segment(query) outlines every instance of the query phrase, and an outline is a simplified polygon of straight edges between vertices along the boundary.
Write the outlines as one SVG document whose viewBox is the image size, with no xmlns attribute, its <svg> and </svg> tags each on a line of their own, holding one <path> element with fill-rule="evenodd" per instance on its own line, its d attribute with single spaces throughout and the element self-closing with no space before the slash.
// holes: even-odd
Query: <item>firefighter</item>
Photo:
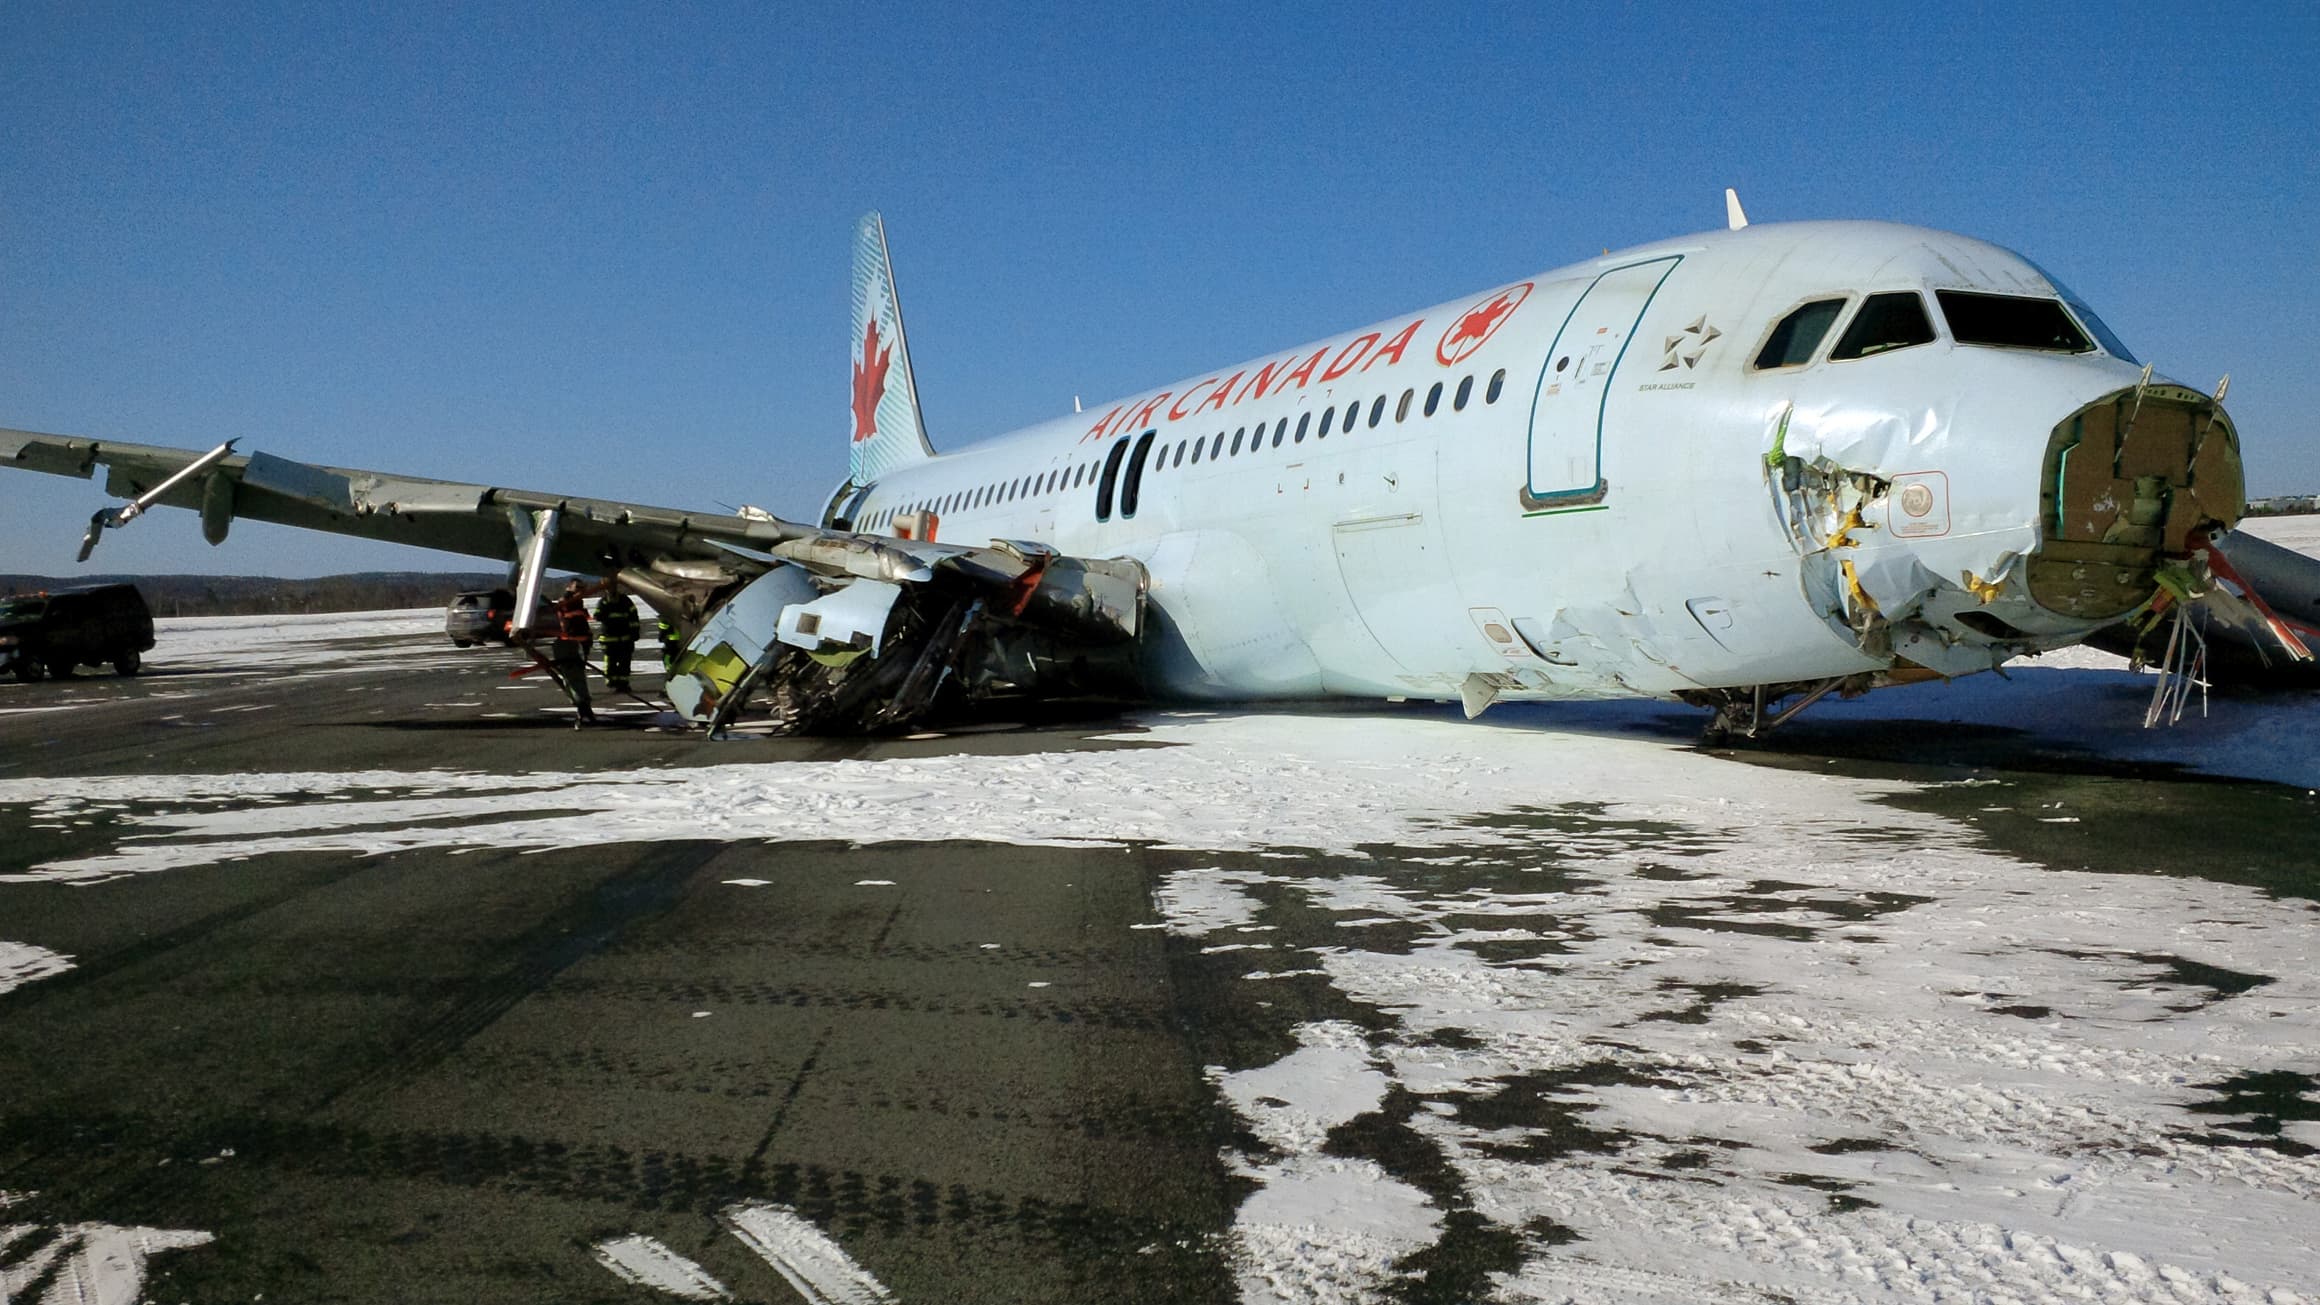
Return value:
<svg viewBox="0 0 2320 1305">
<path fill-rule="evenodd" d="M 674 672 L 675 664 L 680 652 L 682 643 L 677 626 L 664 616 L 657 619 L 657 632 L 661 648 L 664 677 Z"/>
<path fill-rule="evenodd" d="M 551 667 L 558 681 L 577 708 L 575 728 L 595 722 L 586 675 L 586 659 L 592 639 L 582 583 L 576 579 L 568 581 L 562 597 L 555 603 L 556 635 L 552 652 Z"/>
<path fill-rule="evenodd" d="M 615 692 L 628 692 L 632 657 L 641 630 L 638 609 L 628 595 L 614 588 L 597 603 L 596 620 L 601 633 L 604 652 L 604 672 L 609 688 Z"/>
</svg>

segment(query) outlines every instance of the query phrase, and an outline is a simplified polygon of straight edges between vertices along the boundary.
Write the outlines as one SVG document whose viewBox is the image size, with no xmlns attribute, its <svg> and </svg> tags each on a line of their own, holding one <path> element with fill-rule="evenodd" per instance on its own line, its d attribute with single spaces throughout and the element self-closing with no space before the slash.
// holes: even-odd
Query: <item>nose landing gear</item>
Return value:
<svg viewBox="0 0 2320 1305">
<path fill-rule="evenodd" d="M 1758 741 L 1830 693 L 1835 691 L 1848 698 L 1871 688 L 1871 676 L 1862 674 L 1809 681 L 1685 693 L 1682 698 L 1693 705 L 1712 708 L 1715 713 L 1703 733 L 1702 742 L 1711 747 Z M 1782 706 L 1782 700 L 1794 697 Z"/>
</svg>

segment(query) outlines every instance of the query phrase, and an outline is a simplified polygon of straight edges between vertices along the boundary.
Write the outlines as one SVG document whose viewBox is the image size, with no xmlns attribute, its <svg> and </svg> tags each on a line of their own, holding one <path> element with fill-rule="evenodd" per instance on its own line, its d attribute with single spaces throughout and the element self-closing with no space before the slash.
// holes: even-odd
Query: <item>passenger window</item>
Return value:
<svg viewBox="0 0 2320 1305">
<path fill-rule="evenodd" d="M 1843 308 L 1845 301 L 1841 297 L 1810 302 L 1792 311 L 1775 327 L 1753 363 L 1753 369 L 1760 370 L 1801 365 L 1809 361 Z"/>
<path fill-rule="evenodd" d="M 1244 430 L 1234 430 L 1230 448 L 1231 454 L 1236 456 L 1240 453 L 1243 440 Z M 1223 438 L 1220 433 L 1219 440 Z"/>
<path fill-rule="evenodd" d="M 2094 345 L 2056 300 L 1947 290 L 1937 290 L 1935 295 L 1952 336 L 1958 343 L 2068 353 L 2092 352 Z"/>
<path fill-rule="evenodd" d="M 1198 464 L 1202 459 L 1206 442 L 1205 440 L 1191 445 L 1191 459 L 1194 464 Z M 1184 450 L 1184 446 L 1180 443 L 1178 447 L 1178 459 L 1181 463 Z"/>
<path fill-rule="evenodd" d="M 1431 386 L 1423 407 L 1423 414 L 1428 417 L 1434 415 L 1441 399 L 1444 387 L 1441 382 L 1436 382 Z"/>
<path fill-rule="evenodd" d="M 1473 383 L 1473 378 L 1470 374 L 1461 378 L 1453 399 L 1452 407 L 1454 412 L 1462 412 L 1469 400 Z"/>
<path fill-rule="evenodd" d="M 1407 389 L 1396 405 L 1395 419 L 1398 424 L 1406 421 L 1415 393 L 1414 389 Z"/>
<path fill-rule="evenodd" d="M 1172 466 L 1183 466 L 1187 450 L 1188 440 L 1180 439 L 1175 448 Z M 1196 448 L 1193 458 L 1195 462 L 1199 461 Z"/>
<path fill-rule="evenodd" d="M 1157 432 L 1149 429 L 1139 437 L 1120 488 L 1120 512 L 1123 518 L 1133 517 L 1136 513 L 1139 501 L 1141 480 L 1148 452 Z"/>
<path fill-rule="evenodd" d="M 1301 443 L 1305 436 L 1311 420 L 1311 415 L 1309 411 L 1300 414 L 1297 425 L 1295 437 L 1296 441 Z"/>
<path fill-rule="evenodd" d="M 1222 456 L 1224 443 L 1224 434 L 1220 431 L 1213 439 L 1209 453 L 1209 457 L 1212 462 Z"/>
<path fill-rule="evenodd" d="M 1495 404 L 1502 392 L 1506 376 L 1506 369 L 1501 368 L 1494 373 L 1488 383 L 1485 396 L 1485 404 Z"/>
<path fill-rule="evenodd" d="M 1382 394 L 1373 401 L 1368 421 L 1369 428 L 1375 429 L 1381 422 L 1388 398 Z"/>
<path fill-rule="evenodd" d="M 1830 355 L 1831 360 L 1852 360 L 1875 354 L 1927 343 L 1935 339 L 1935 332 L 1920 296 L 1914 292 L 1893 292 L 1871 295 L 1865 300 Z"/>
<path fill-rule="evenodd" d="M 1129 441 L 1122 439 L 1114 442 L 1107 455 L 1097 488 L 1096 520 L 1107 521 L 1111 518 L 1113 492 L 1117 481 L 1120 464 L 1128 451 Z"/>
<path fill-rule="evenodd" d="M 1334 405 L 1325 409 L 1319 424 L 1318 438 L 1325 438 L 1332 428 L 1336 412 Z"/>
</svg>

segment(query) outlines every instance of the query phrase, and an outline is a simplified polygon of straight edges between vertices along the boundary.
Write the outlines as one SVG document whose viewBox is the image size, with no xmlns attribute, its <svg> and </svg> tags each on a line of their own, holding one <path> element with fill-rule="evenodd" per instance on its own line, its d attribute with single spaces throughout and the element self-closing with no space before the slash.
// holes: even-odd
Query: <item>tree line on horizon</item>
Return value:
<svg viewBox="0 0 2320 1305">
<path fill-rule="evenodd" d="M 0 573 L 0 596 L 46 592 L 118 582 L 135 583 L 156 618 L 239 615 L 281 615 L 386 610 L 445 606 L 457 592 L 507 586 L 505 571 L 445 573 L 425 572 L 363 572 L 307 579 L 290 579 L 254 576 L 100 574 L 63 577 Z"/>
</svg>

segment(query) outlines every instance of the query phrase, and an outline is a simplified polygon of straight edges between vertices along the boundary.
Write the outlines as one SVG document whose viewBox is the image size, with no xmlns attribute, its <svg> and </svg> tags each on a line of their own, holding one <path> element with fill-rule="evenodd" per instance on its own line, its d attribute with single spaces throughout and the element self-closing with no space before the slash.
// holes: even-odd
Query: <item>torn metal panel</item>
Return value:
<svg viewBox="0 0 2320 1305">
<path fill-rule="evenodd" d="M 881 653 L 893 608 L 902 593 L 901 587 L 880 581 L 856 581 L 811 601 L 785 607 L 778 616 L 777 637 L 780 642 L 815 654 L 846 655 L 865 652 L 874 657 Z"/>
<path fill-rule="evenodd" d="M 2219 689 L 2271 691 L 2320 688 L 2320 662 L 2300 657 L 2281 636 L 2281 631 L 2308 650 L 2320 649 L 2320 561 L 2237 530 L 2218 537 L 2210 546 L 2222 556 L 2215 575 L 2202 583 L 2202 594 L 2184 609 L 2185 628 L 2179 632 L 2171 620 L 2147 618 L 2122 622 L 2097 632 L 2086 642 L 2144 665 L 2164 665 L 2170 640 L 2193 636 L 2205 652 L 2205 680 Z"/>
<path fill-rule="evenodd" d="M 1130 642 L 1142 636 L 1148 584 L 1144 567 L 1130 558 L 1086 559 L 1056 555 L 1041 569 L 1038 580 L 1015 613 L 1027 621 L 1049 625 L 1093 639 Z"/>
<path fill-rule="evenodd" d="M 726 704 L 778 647 L 776 635 L 784 608 L 813 601 L 821 593 L 802 569 L 785 566 L 770 571 L 745 586 L 707 618 L 668 673 L 664 690 L 681 716 L 700 725 L 721 717 L 729 717 L 739 704 Z"/>
</svg>

